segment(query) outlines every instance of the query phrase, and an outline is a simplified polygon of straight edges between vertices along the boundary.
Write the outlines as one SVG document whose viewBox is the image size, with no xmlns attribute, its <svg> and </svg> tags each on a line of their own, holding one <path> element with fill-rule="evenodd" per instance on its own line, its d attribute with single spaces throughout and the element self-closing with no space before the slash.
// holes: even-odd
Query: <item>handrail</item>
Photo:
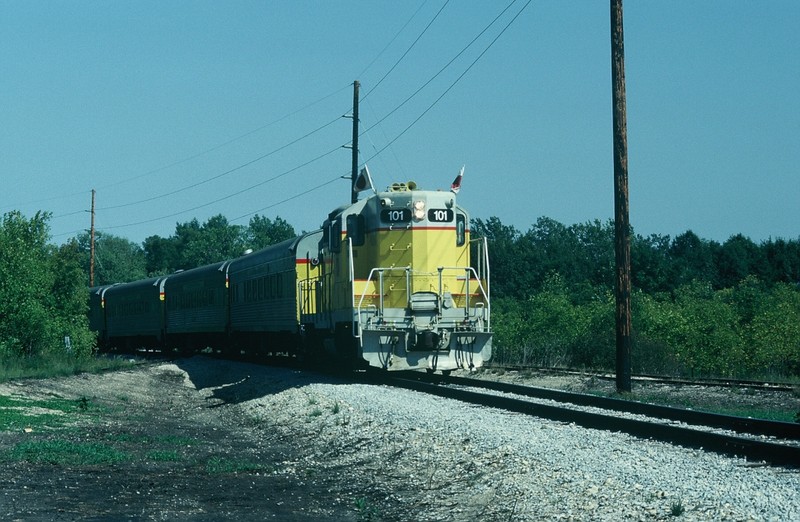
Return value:
<svg viewBox="0 0 800 522">
<path fill-rule="evenodd" d="M 406 292 L 410 295 L 410 280 L 408 276 L 410 269 L 410 267 L 399 267 L 377 268 L 371 269 L 357 306 L 355 306 L 355 289 L 354 278 L 351 286 L 353 291 L 353 307 L 357 311 L 353 320 L 353 336 L 357 338 L 361 338 L 361 313 L 362 305 L 367 293 L 368 283 L 373 280 L 374 272 L 378 272 L 379 291 L 380 307 L 379 312 L 382 316 L 384 303 L 383 299 L 384 291 L 384 286 L 383 273 L 387 271 L 394 271 L 401 270 L 405 271 L 407 275 L 406 279 L 407 283 Z"/>
<path fill-rule="evenodd" d="M 377 272 L 379 305 L 376 309 L 378 315 L 383 317 L 384 305 L 384 274 L 403 270 L 406 274 L 406 292 L 409 305 L 411 298 L 411 292 L 412 270 L 410 266 L 404 267 L 379 267 L 371 269 L 359 299 L 356 306 L 355 279 L 352 280 L 354 317 L 353 322 L 353 336 L 361 339 L 362 324 L 361 315 L 369 284 L 374 280 Z M 465 301 L 465 319 L 469 318 L 471 291 L 470 284 L 473 275 L 478 284 L 478 292 L 486 302 L 486 304 L 480 303 L 482 307 L 487 305 L 485 317 L 488 329 L 490 325 L 489 295 L 474 267 L 441 266 L 437 268 L 439 276 L 439 286 L 437 295 L 442 300 L 444 287 L 443 274 L 445 270 L 463 271 L 465 275 L 465 286 L 466 290 Z M 434 274 L 424 273 L 429 276 Z"/>
</svg>

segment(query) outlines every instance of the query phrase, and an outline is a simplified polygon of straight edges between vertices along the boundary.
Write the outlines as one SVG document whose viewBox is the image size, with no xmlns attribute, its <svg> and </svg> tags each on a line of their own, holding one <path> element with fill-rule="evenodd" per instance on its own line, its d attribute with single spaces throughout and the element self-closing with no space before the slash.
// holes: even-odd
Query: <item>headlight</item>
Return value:
<svg viewBox="0 0 800 522">
<path fill-rule="evenodd" d="M 421 200 L 413 202 L 413 218 L 417 221 L 422 221 L 425 217 L 425 202 Z"/>
</svg>

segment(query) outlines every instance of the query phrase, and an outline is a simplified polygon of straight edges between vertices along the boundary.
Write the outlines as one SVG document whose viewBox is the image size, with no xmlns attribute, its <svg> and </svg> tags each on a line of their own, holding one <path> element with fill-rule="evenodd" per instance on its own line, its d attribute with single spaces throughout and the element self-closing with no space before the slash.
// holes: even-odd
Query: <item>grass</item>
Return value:
<svg viewBox="0 0 800 522">
<path fill-rule="evenodd" d="M 107 465 L 126 461 L 130 459 L 130 455 L 105 444 L 91 443 L 78 443 L 59 439 L 51 440 L 27 441 L 16 444 L 11 450 L 7 452 L 6 458 L 10 460 L 61 465 L 81 466 L 90 465 Z"/>
<path fill-rule="evenodd" d="M 176 451 L 172 450 L 152 450 L 147 453 L 147 459 L 156 462 L 178 462 L 183 460 L 182 456 Z"/>
<path fill-rule="evenodd" d="M 28 428 L 34 431 L 59 428 L 67 425 L 75 421 L 78 415 L 93 412 L 97 409 L 88 398 L 82 397 L 77 400 L 71 400 L 60 398 L 54 398 L 38 400 L 27 399 L 15 396 L 0 396 L 0 431 L 9 431 Z"/>
<path fill-rule="evenodd" d="M 679 499 L 671 504 L 671 509 L 670 514 L 674 517 L 678 517 L 684 514 L 685 509 L 680 499 Z"/>
<path fill-rule="evenodd" d="M 105 371 L 129 368 L 137 364 L 129 359 L 107 356 L 80 358 L 66 356 L 10 357 L 0 357 L 0 382 L 21 379 L 39 379 L 73 375 L 81 373 L 100 373 Z"/>
<path fill-rule="evenodd" d="M 792 409 L 792 405 L 787 403 L 784 409 L 728 404 L 713 400 L 695 400 L 688 398 L 679 398 L 671 397 L 666 394 L 654 393 L 638 393 L 634 392 L 630 394 L 625 394 L 625 399 L 648 403 L 709 412 L 718 414 L 786 422 L 795 422 L 796 411 Z"/>
</svg>

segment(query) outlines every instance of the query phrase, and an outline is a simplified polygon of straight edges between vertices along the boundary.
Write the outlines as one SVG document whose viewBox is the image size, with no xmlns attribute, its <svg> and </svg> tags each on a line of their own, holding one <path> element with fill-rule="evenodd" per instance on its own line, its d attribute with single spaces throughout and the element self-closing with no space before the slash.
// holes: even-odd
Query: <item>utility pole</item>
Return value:
<svg viewBox="0 0 800 522">
<path fill-rule="evenodd" d="M 630 235 L 628 179 L 626 105 L 624 62 L 623 13 L 622 0 L 610 0 L 613 108 L 614 188 L 615 209 L 616 311 L 616 387 L 618 392 L 631 392 L 631 292 Z"/>
<path fill-rule="evenodd" d="M 95 196 L 96 192 L 95 189 L 92 189 L 91 194 L 92 194 L 91 205 L 91 217 L 90 240 L 90 287 L 94 287 L 94 275 L 95 253 Z"/>
<path fill-rule="evenodd" d="M 353 116 L 352 158 L 351 187 L 351 203 L 356 203 L 358 200 L 358 194 L 356 190 L 356 183 L 358 176 L 358 133 L 359 111 L 359 90 L 360 84 L 357 79 L 354 83 L 353 110 Z"/>
</svg>

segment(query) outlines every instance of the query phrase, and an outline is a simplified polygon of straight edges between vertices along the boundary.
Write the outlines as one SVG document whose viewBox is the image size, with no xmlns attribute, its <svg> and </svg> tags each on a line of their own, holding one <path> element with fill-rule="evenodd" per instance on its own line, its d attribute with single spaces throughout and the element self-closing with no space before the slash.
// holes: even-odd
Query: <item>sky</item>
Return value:
<svg viewBox="0 0 800 522">
<path fill-rule="evenodd" d="M 350 201 L 352 118 L 353 82 L 359 80 L 359 164 L 366 163 L 378 190 L 398 181 L 414 181 L 422 188 L 447 190 L 463 164 L 465 171 L 458 202 L 476 219 L 496 218 L 524 233 L 543 215 L 567 225 L 613 219 L 613 163 L 609 1 L 418 0 L 396 1 L 0 0 L 0 215 L 16 209 L 31 218 L 38 210 L 50 212 L 52 242 L 59 245 L 90 228 L 91 190 L 96 189 L 96 230 L 141 242 L 150 235 L 171 236 L 177 224 L 222 214 L 233 224 L 247 225 L 253 215 L 285 219 L 299 231 L 317 229 L 330 211 Z M 723 242 L 738 233 L 757 241 L 800 238 L 800 1 L 631 1 L 624 2 L 624 27 L 630 219 L 635 234 L 676 236 L 690 230 L 702 238 Z"/>
</svg>

